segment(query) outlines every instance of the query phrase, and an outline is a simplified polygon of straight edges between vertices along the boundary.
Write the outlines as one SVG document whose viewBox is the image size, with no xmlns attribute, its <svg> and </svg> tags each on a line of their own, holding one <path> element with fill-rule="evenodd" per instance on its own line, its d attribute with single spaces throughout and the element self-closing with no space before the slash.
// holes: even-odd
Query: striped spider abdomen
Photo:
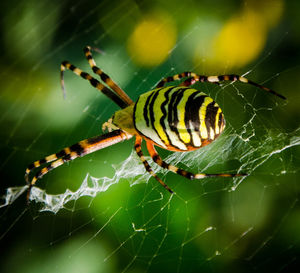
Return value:
<svg viewBox="0 0 300 273">
<path fill-rule="evenodd" d="M 219 136 L 224 129 L 225 125 L 224 117 L 221 109 L 215 101 L 204 93 L 188 87 L 178 87 L 170 86 L 156 89 L 145 93 L 140 96 L 135 104 L 133 113 L 134 117 L 134 124 L 138 133 L 146 138 L 151 140 L 157 145 L 168 150 L 175 151 L 189 151 L 197 149 L 210 143 Z"/>
</svg>

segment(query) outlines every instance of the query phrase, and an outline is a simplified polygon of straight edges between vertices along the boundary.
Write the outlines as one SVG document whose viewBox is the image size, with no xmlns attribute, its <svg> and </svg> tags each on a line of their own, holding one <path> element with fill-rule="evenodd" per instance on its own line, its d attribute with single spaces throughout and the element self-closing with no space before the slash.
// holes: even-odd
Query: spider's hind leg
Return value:
<svg viewBox="0 0 300 273">
<path fill-rule="evenodd" d="M 157 175 L 152 169 L 151 167 L 145 158 L 141 149 L 142 138 L 138 136 L 136 136 L 135 146 L 134 144 L 134 146 L 137 154 L 140 158 L 147 172 L 151 174 L 162 186 L 172 194 L 174 193 Z"/>
<path fill-rule="evenodd" d="M 184 86 L 189 86 L 194 84 L 197 82 L 207 82 L 217 84 L 224 81 L 229 81 L 233 82 L 237 81 L 248 84 L 252 85 L 270 93 L 283 99 L 287 99 L 284 96 L 269 88 L 252 81 L 242 76 L 236 75 L 237 74 L 232 74 L 213 76 L 209 76 L 201 75 L 191 72 L 182 72 L 182 73 L 167 77 L 161 80 L 156 86 L 158 89 L 158 87 L 162 87 L 168 82 L 179 80 L 183 78 L 187 78 L 187 79 L 179 85 Z"/>
<path fill-rule="evenodd" d="M 232 177 L 247 176 L 247 174 L 230 174 L 224 173 L 212 174 L 200 173 L 194 174 L 188 171 L 179 168 L 166 162 L 160 157 L 155 148 L 153 143 L 151 141 L 147 141 L 147 148 L 150 155 L 154 162 L 163 168 L 167 169 L 186 178 L 191 180 L 196 179 L 201 179 L 205 177 Z"/>
<path fill-rule="evenodd" d="M 157 89 L 159 87 L 163 87 L 166 83 L 174 81 L 180 80 L 183 78 L 188 78 L 179 85 L 182 86 L 190 86 L 196 83 L 197 82 L 210 82 L 219 85 L 219 82 L 213 81 L 209 81 L 207 76 L 201 75 L 199 75 L 193 72 L 187 71 L 188 72 L 183 72 L 179 74 L 175 74 L 175 75 L 164 78 L 156 85 Z"/>
</svg>

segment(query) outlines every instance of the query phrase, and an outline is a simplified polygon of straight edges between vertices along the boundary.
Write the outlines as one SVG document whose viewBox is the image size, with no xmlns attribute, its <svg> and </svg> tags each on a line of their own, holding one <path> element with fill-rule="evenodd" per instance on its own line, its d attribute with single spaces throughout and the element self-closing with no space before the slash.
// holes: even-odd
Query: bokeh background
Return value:
<svg viewBox="0 0 300 273">
<path fill-rule="evenodd" d="M 166 151 L 160 151 L 164 157 L 169 156 L 171 161 L 194 171 L 221 172 L 247 172 L 251 175 L 244 179 L 229 180 L 223 178 L 192 182 L 165 172 L 160 174 L 166 182 L 179 195 L 171 197 L 153 180 L 139 179 L 140 183 L 132 186 L 138 178 L 133 167 L 130 179 L 122 179 L 95 197 L 82 197 L 65 205 L 56 213 L 38 210 L 42 205 L 32 203 L 27 206 L 25 194 L 1 207 L 0 272 L 229 272 L 291 272 L 299 262 L 300 217 L 299 202 L 300 131 L 299 28 L 300 1 L 267 0 L 185 1 L 113 1 L 41 1 L 35 0 L 23 1 L 1 1 L 0 119 L 1 155 L 1 195 L 5 198 L 7 188 L 24 185 L 24 171 L 29 163 L 85 138 L 101 133 L 101 126 L 118 108 L 83 80 L 67 72 L 65 76 L 67 98 L 63 99 L 59 78 L 59 65 L 65 58 L 86 71 L 91 71 L 81 49 L 87 45 L 99 48 L 103 53 L 93 53 L 98 65 L 106 72 L 135 100 L 142 93 L 151 89 L 163 77 L 189 70 L 208 75 L 231 73 L 244 75 L 285 95 L 289 100 L 284 101 L 251 87 L 240 84 L 216 86 L 207 84 L 198 86 L 218 101 L 227 119 L 227 129 L 217 142 L 189 155 L 171 155 Z M 120 163 L 131 155 L 134 141 L 128 141 L 79 159 L 48 174 L 39 184 L 49 194 L 64 193 L 66 189 L 77 190 L 88 174 L 98 178 L 113 177 Z"/>
</svg>

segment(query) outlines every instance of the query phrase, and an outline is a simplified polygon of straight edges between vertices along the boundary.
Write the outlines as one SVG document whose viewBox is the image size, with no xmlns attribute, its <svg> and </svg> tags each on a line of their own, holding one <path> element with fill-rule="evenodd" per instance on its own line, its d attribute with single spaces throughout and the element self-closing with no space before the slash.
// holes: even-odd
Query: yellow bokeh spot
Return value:
<svg viewBox="0 0 300 273">
<path fill-rule="evenodd" d="M 264 47 L 266 40 L 266 25 L 259 15 L 251 11 L 246 11 L 240 15 L 232 18 L 226 23 L 221 31 L 215 38 L 212 45 L 213 53 L 211 62 L 225 67 L 240 67 L 245 65 L 257 57 Z"/>
<path fill-rule="evenodd" d="M 176 28 L 172 20 L 168 15 L 159 13 L 155 13 L 144 18 L 141 22 L 137 24 L 134 30 L 128 40 L 128 51 L 133 61 L 139 65 L 149 67 L 156 66 L 160 64 L 167 58 L 169 53 L 174 46 L 176 42 L 176 38 L 177 34 Z"/>
<path fill-rule="evenodd" d="M 284 9 L 284 4 L 283 0 L 267 0 L 263 1 L 259 0 L 249 0 L 244 8 L 236 15 L 232 16 L 214 36 L 203 46 L 203 44 L 199 44 L 196 48 L 195 63 L 196 66 L 205 61 L 207 70 L 212 73 L 224 73 L 224 69 L 229 70 L 233 68 L 245 66 L 257 58 L 264 48 L 269 30 L 278 24 L 283 13 Z"/>
</svg>

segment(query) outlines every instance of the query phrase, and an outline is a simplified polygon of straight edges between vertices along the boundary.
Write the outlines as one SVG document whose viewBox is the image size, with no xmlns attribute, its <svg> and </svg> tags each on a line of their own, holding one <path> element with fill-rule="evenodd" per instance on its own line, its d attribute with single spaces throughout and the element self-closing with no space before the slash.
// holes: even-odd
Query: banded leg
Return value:
<svg viewBox="0 0 300 273">
<path fill-rule="evenodd" d="M 66 96 L 64 84 L 64 71 L 67 69 L 71 70 L 72 72 L 81 77 L 89 81 L 92 86 L 96 88 L 103 93 L 118 105 L 122 108 L 124 108 L 128 106 L 128 104 L 124 101 L 116 94 L 97 80 L 87 73 L 83 71 L 67 61 L 65 61 L 61 63 L 61 84 L 64 96 L 65 97 Z"/>
<path fill-rule="evenodd" d="M 190 77 L 188 78 L 179 85 L 181 86 L 185 86 L 187 87 L 192 85 L 196 83 L 197 81 L 194 79 L 196 78 Z M 218 82 L 211 82 L 217 85 L 220 85 L 220 83 Z"/>
<path fill-rule="evenodd" d="M 173 191 L 162 181 L 152 169 L 151 167 L 145 158 L 141 149 L 142 138 L 138 136 L 136 136 L 135 147 L 134 145 L 137 154 L 140 158 L 147 172 L 151 174 L 162 186 L 172 194 L 173 194 Z"/>
<path fill-rule="evenodd" d="M 101 80 L 107 84 L 111 89 L 115 91 L 118 96 L 128 105 L 132 104 L 133 102 L 130 98 L 114 81 L 105 73 L 98 67 L 97 68 L 96 63 L 92 56 L 91 50 L 93 49 L 89 46 L 87 46 L 84 48 L 84 52 L 85 56 L 89 63 L 94 73 L 95 73 L 100 76 Z"/>
<path fill-rule="evenodd" d="M 36 161 L 29 165 L 25 172 L 25 179 L 29 187 L 28 194 L 27 198 L 29 198 L 31 188 L 35 185 L 36 181 L 41 178 L 50 171 L 58 167 L 67 162 L 91 153 L 104 148 L 125 140 L 130 138 L 133 136 L 128 134 L 121 130 L 116 130 L 109 133 L 83 140 L 69 147 L 64 148 L 59 152 L 48 156 L 40 160 Z M 50 163 L 39 171 L 37 173 L 29 182 L 29 174 L 34 170 L 47 163 Z"/>
<path fill-rule="evenodd" d="M 180 80 L 181 78 L 188 77 L 188 79 L 182 83 L 182 85 L 187 86 L 194 84 L 196 82 L 203 82 L 218 83 L 224 81 L 229 81 L 233 82 L 237 81 L 249 84 L 259 88 L 279 97 L 283 99 L 287 99 L 284 96 L 267 87 L 261 85 L 245 78 L 245 77 L 234 74 L 227 75 L 211 76 L 199 75 L 195 73 L 191 72 L 182 72 L 184 73 L 176 74 L 177 75 L 167 77 L 163 79 L 158 83 L 156 87 L 161 87 L 165 85 L 165 83 L 173 81 Z"/>
<path fill-rule="evenodd" d="M 156 88 L 163 87 L 166 83 L 182 79 L 183 78 L 187 78 L 185 81 L 180 84 L 180 85 L 185 86 L 189 86 L 194 84 L 198 81 L 203 82 L 210 82 L 206 79 L 209 77 L 202 75 L 198 75 L 195 73 L 191 72 L 187 71 L 189 72 L 182 72 L 182 73 L 167 77 L 161 80 L 156 86 Z M 209 81 L 212 83 L 219 84 L 218 82 L 214 81 L 215 82 Z"/>
<path fill-rule="evenodd" d="M 147 149 L 150 155 L 154 162 L 163 168 L 167 169 L 186 178 L 191 180 L 196 179 L 201 179 L 205 177 L 232 177 L 247 176 L 247 174 L 228 174 L 224 173 L 216 174 L 210 174 L 200 173 L 194 174 L 167 163 L 164 161 L 162 159 L 157 152 L 153 144 L 153 142 L 149 141 L 146 142 L 147 146 Z"/>
</svg>

